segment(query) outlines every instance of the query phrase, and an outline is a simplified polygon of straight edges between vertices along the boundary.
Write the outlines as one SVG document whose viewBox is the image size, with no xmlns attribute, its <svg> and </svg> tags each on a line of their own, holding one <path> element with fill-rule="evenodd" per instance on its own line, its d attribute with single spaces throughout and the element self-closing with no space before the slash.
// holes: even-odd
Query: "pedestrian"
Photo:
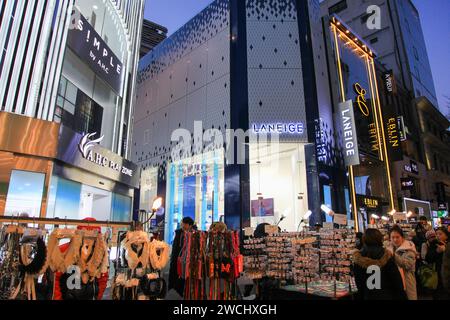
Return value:
<svg viewBox="0 0 450 320">
<path fill-rule="evenodd" d="M 355 252 L 353 256 L 355 281 L 359 292 L 355 295 L 358 300 L 407 300 L 407 298 L 400 272 L 390 251 L 383 248 L 383 236 L 379 230 L 375 229 L 369 229 L 364 233 L 363 240 L 363 248 L 359 251 Z M 379 268 L 379 278 L 373 278 L 374 269 L 376 273 L 377 268 Z M 373 270 L 368 270 L 369 267 Z"/>
<path fill-rule="evenodd" d="M 438 275 L 438 284 L 436 289 L 433 294 L 433 298 L 436 300 L 446 300 L 447 296 L 444 284 L 443 273 L 445 273 L 443 269 L 443 261 L 444 255 L 448 246 L 449 236 L 448 230 L 444 227 L 439 227 L 436 232 L 436 240 L 430 246 L 426 255 L 426 262 L 435 266 L 435 269 Z"/>
<path fill-rule="evenodd" d="M 422 244 L 421 250 L 420 253 L 421 259 L 424 261 L 426 261 L 426 257 L 429 250 L 432 245 L 432 244 L 436 243 L 437 239 L 436 238 L 436 232 L 433 230 L 431 230 L 426 233 L 426 242 Z"/>
<path fill-rule="evenodd" d="M 426 216 L 421 216 L 417 225 L 415 229 L 415 235 L 412 240 L 414 243 L 416 247 L 417 252 L 420 252 L 423 244 L 427 241 L 426 237 L 426 233 L 431 230 L 432 230 L 431 226 L 428 224 L 428 220 Z"/>
<path fill-rule="evenodd" d="M 442 280 L 444 291 L 445 289 L 446 300 L 450 300 L 450 245 L 447 245 L 446 248 L 443 258 L 442 273 Z"/>
<path fill-rule="evenodd" d="M 183 247 L 184 232 L 188 232 L 192 230 L 194 226 L 194 220 L 189 217 L 184 217 L 181 223 L 181 228 L 175 231 L 175 237 L 172 246 L 172 250 L 170 262 L 168 290 L 174 289 L 182 298 L 184 295 L 184 280 L 179 277 L 177 268 L 178 258 Z"/>
<path fill-rule="evenodd" d="M 362 238 L 363 240 L 363 234 L 362 232 L 358 232 L 357 231 L 356 236 L 355 246 L 357 250 L 361 250 L 363 247 Z"/>
<path fill-rule="evenodd" d="M 415 246 L 413 242 L 406 239 L 405 238 L 403 230 L 397 225 L 394 225 L 391 229 L 389 233 L 390 243 L 387 248 L 394 256 L 396 264 L 398 267 L 402 276 L 407 295 L 409 300 L 417 300 L 417 285 L 415 272 L 416 268 L 416 260 L 417 252 Z"/>
</svg>

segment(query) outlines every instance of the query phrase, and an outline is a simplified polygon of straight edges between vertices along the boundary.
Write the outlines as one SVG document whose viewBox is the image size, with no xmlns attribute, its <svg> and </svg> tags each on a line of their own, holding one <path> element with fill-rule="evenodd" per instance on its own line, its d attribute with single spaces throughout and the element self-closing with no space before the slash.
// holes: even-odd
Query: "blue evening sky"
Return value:
<svg viewBox="0 0 450 320">
<path fill-rule="evenodd" d="M 420 13 L 431 66 L 438 98 L 441 110 L 445 113 L 450 114 L 450 106 L 446 107 L 450 102 L 446 101 L 445 96 L 450 96 L 450 20 L 448 16 L 450 12 L 450 0 L 413 0 L 413 1 Z M 145 12 L 145 17 L 168 28 L 169 34 L 173 33 L 209 4 L 213 0 L 147 0 Z"/>
</svg>

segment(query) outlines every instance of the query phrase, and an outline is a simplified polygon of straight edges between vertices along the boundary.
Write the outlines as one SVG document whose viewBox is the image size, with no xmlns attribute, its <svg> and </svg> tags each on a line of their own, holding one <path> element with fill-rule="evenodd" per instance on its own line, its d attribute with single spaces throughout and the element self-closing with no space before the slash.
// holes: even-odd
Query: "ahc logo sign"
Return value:
<svg viewBox="0 0 450 320">
<path fill-rule="evenodd" d="M 83 157 L 85 159 L 100 166 L 114 170 L 130 177 L 133 177 L 134 171 L 120 164 L 115 162 L 112 160 L 108 159 L 108 157 L 103 155 L 99 152 L 94 152 L 92 149 L 104 140 L 104 136 L 97 139 L 91 141 L 90 139 L 98 133 L 90 133 L 82 137 L 78 146 L 79 150 Z"/>
</svg>

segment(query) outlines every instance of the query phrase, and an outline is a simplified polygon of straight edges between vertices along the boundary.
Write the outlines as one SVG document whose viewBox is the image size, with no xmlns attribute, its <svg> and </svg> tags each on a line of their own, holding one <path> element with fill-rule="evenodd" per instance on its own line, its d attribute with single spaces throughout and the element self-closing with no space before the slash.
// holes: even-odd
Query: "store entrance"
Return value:
<svg viewBox="0 0 450 320">
<path fill-rule="evenodd" d="M 106 221 L 110 219 L 112 193 L 96 188 L 89 186 L 83 185 L 81 191 L 81 198 L 80 202 L 79 215 L 81 219 L 89 217 L 93 217 L 100 221 Z"/>
</svg>

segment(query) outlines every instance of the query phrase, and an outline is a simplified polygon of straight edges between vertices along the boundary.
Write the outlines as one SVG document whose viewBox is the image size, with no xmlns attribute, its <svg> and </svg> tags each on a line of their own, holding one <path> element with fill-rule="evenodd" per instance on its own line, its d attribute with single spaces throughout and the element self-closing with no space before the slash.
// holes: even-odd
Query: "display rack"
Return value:
<svg viewBox="0 0 450 320">
<path fill-rule="evenodd" d="M 9 223 L 13 224 L 15 223 L 41 225 L 54 225 L 71 226 L 104 227 L 130 228 L 134 226 L 136 222 L 124 222 L 102 221 L 89 221 L 70 219 L 41 218 L 20 217 L 8 216 L 0 216 L 0 223 Z"/>
</svg>

